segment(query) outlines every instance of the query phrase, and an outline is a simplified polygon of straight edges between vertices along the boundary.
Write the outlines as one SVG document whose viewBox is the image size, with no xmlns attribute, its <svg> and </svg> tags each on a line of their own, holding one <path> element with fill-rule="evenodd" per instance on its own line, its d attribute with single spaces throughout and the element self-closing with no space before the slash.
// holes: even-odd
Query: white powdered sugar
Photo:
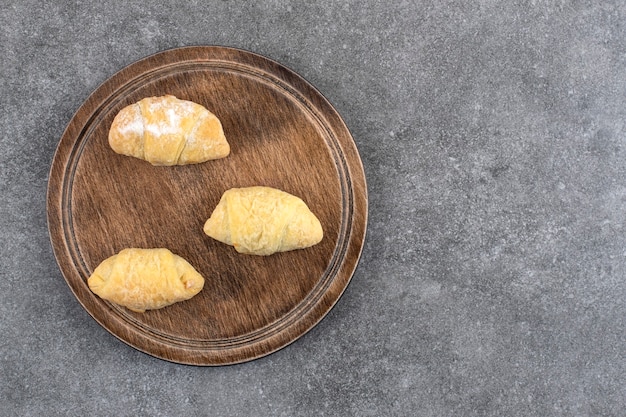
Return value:
<svg viewBox="0 0 626 417">
<path fill-rule="evenodd" d="M 163 135 L 178 134 L 182 133 L 182 128 L 181 123 L 184 117 L 187 117 L 194 109 L 194 104 L 190 102 L 169 103 L 169 105 L 161 100 L 150 104 L 149 111 L 161 113 L 164 117 L 157 121 L 150 123 L 146 123 L 145 130 L 156 136 Z"/>
<path fill-rule="evenodd" d="M 125 120 L 125 123 L 121 124 L 119 130 L 122 135 L 134 134 L 140 136 L 143 134 L 144 129 L 144 125 L 140 115 L 135 117 L 129 118 Z"/>
</svg>

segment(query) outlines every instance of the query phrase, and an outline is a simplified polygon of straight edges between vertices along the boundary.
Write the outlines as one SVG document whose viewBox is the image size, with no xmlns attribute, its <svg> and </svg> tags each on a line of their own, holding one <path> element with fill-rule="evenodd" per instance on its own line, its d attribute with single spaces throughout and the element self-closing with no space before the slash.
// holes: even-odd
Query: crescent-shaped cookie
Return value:
<svg viewBox="0 0 626 417">
<path fill-rule="evenodd" d="M 158 309 L 191 298 L 201 291 L 204 285 L 204 278 L 183 258 L 164 248 L 146 249 L 128 248 L 104 260 L 93 272 L 88 281 L 89 288 L 100 297 L 136 312 Z"/>
<path fill-rule="evenodd" d="M 202 105 L 190 101 L 178 99 L 170 94 L 159 97 L 149 97 L 123 108 L 115 117 L 110 128 L 108 140 L 112 149 L 117 153 L 145 160 L 154 165 L 162 165 L 166 166 L 192 164 L 225 157 L 230 154 L 230 147 L 225 137 L 220 120 Z"/>
<path fill-rule="evenodd" d="M 228 245 L 233 245 L 238 252 L 247 254 L 260 255 L 270 255 L 277 252 L 287 251 L 309 247 L 320 242 L 323 237 L 323 231 L 319 220 L 310 210 L 303 200 L 286 192 L 274 188 L 257 186 L 245 188 L 233 188 L 225 191 L 218 204 L 204 226 L 204 232 L 209 236 Z"/>
</svg>

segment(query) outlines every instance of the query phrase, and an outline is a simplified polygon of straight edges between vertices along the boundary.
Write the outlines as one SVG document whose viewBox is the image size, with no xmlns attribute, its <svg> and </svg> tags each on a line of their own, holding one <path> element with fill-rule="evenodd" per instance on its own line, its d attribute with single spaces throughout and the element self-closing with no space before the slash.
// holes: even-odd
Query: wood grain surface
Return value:
<svg viewBox="0 0 626 417">
<path fill-rule="evenodd" d="M 291 343 L 319 322 L 338 300 L 351 279 L 362 250 L 367 220 L 367 193 L 364 173 L 354 141 L 338 113 L 317 90 L 290 69 L 259 55 L 236 49 L 206 46 L 169 50 L 143 59 L 118 72 L 97 89 L 77 111 L 62 136 L 51 167 L 48 189 L 48 223 L 53 249 L 63 275 L 78 300 L 95 320 L 122 341 L 150 355 L 174 362 L 198 365 L 217 365 L 237 363 L 264 356 Z M 114 153 L 108 145 L 108 131 L 115 115 L 124 107 L 145 97 L 169 94 L 204 105 L 220 119 L 232 152 L 227 158 L 188 166 L 156 167 L 144 161 Z M 233 248 L 207 237 L 201 228 L 226 189 L 265 184 L 301 197 L 320 220 L 324 231 L 323 241 L 314 247 L 263 257 L 239 254 Z M 188 260 L 206 279 L 204 290 L 190 300 L 157 310 L 139 314 L 102 300 L 90 291 L 85 281 L 101 261 L 127 247 L 165 247 Z"/>
</svg>

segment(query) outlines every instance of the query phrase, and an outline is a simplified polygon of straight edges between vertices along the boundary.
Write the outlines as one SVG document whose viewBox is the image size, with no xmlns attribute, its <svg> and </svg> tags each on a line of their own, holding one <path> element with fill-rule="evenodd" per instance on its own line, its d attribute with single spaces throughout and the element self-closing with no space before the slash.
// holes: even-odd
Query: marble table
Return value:
<svg viewBox="0 0 626 417">
<path fill-rule="evenodd" d="M 489 1 L 268 1 L 55 1 L 10 0 L 1 10 L 0 203 L 0 414 L 10 416 L 160 416 L 183 415 L 250 416 L 622 416 L 626 407 L 626 99 L 626 2 Z M 49 169 L 58 141 L 73 115 L 93 90 L 122 68 L 152 53 L 189 45 L 227 45 L 261 54 L 295 71 L 317 88 L 341 114 L 356 143 L 366 173 L 369 201 L 368 229 L 360 263 L 341 299 L 318 325 L 286 348 L 251 362 L 221 367 L 178 365 L 140 352 L 113 337 L 85 311 L 67 286 L 52 252 L 46 220 L 46 195 Z"/>
</svg>

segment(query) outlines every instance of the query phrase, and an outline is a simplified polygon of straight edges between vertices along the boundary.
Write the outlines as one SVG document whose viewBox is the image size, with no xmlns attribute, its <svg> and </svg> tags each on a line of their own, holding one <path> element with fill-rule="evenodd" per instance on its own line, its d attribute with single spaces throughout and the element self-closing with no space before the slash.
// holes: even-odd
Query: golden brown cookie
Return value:
<svg viewBox="0 0 626 417">
<path fill-rule="evenodd" d="M 220 120 L 212 113 L 198 103 L 179 99 L 171 95 L 166 96 L 145 98 L 122 109 L 113 120 L 109 133 L 109 144 L 115 152 L 145 160 L 154 165 L 181 165 L 199 163 L 225 157 L 230 153 L 230 147 L 225 137 Z"/>
<path fill-rule="evenodd" d="M 135 312 L 162 308 L 177 302 L 190 299 L 202 290 L 204 283 L 204 278 L 183 258 L 164 248 L 148 249 L 129 248 L 125 249 L 103 261 L 93 272 L 88 281 L 89 288 L 101 298 L 126 307 Z"/>
<path fill-rule="evenodd" d="M 204 226 L 204 232 L 209 236 L 228 245 L 233 245 L 238 252 L 257 255 L 270 255 L 276 252 L 305 248 L 319 243 L 323 237 L 323 232 L 320 222 L 301 199 L 286 192 L 268 187 L 257 186 L 245 188 L 233 188 L 226 191 L 222 196 L 218 204 Z"/>
</svg>

